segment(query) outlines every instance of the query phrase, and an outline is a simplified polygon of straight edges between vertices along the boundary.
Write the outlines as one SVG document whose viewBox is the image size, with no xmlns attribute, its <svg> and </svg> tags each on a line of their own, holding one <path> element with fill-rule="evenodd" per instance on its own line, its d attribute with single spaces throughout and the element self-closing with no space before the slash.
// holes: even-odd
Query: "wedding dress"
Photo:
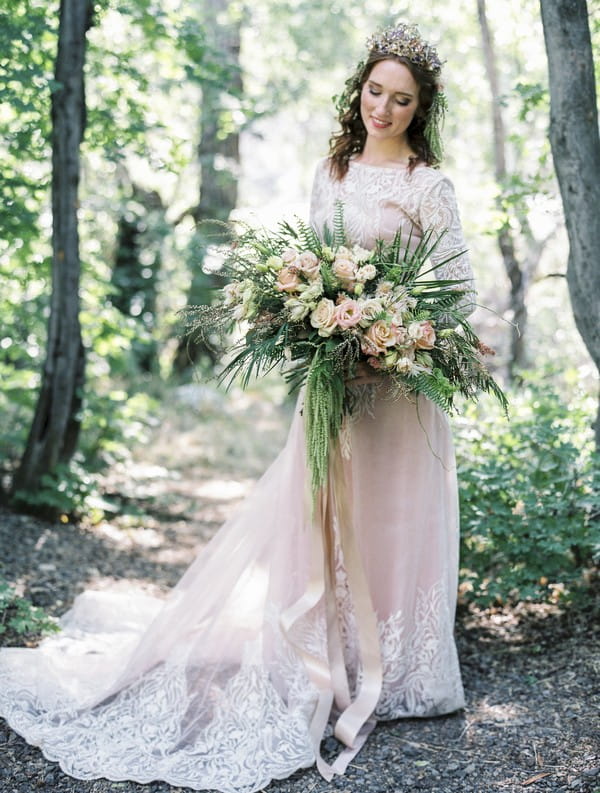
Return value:
<svg viewBox="0 0 600 793">
<path fill-rule="evenodd" d="M 344 433 L 344 454 L 338 461 L 337 483 L 329 489 L 330 535 L 322 537 L 308 507 L 301 398 L 284 448 L 242 506 L 199 555 L 165 602 L 146 596 L 85 592 L 62 620 L 62 632 L 33 649 L 8 648 L 0 651 L 0 713 L 12 727 L 73 777 L 139 781 L 163 780 L 177 786 L 237 793 L 251 793 L 316 761 L 326 778 L 342 770 L 377 720 L 448 713 L 463 706 L 463 693 L 453 635 L 458 558 L 457 486 L 451 434 L 446 416 L 424 397 L 391 399 L 383 386 L 368 384 L 354 387 L 356 410 Z M 325 160 L 317 166 L 310 217 L 317 229 L 332 221 L 336 200 L 343 200 L 349 238 L 367 248 L 378 238 L 390 239 L 399 225 L 412 230 L 413 245 L 427 228 L 446 232 L 432 258 L 439 261 L 465 249 L 452 185 L 437 169 L 383 168 L 352 162 L 343 182 L 332 181 Z M 331 767 L 320 758 L 319 743 L 330 721 L 342 741 L 352 744 Z M 461 254 L 438 270 L 439 277 L 471 279 L 467 255 Z"/>
</svg>

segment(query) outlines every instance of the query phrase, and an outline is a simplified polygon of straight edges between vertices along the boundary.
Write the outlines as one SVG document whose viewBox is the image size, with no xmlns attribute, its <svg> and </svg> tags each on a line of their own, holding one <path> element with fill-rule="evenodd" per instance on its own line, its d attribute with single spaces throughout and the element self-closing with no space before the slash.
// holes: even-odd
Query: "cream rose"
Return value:
<svg viewBox="0 0 600 793">
<path fill-rule="evenodd" d="M 316 279 L 320 274 L 320 263 L 318 258 L 312 251 L 306 251 L 299 255 L 297 263 L 298 268 L 308 279 Z"/>
<path fill-rule="evenodd" d="M 343 285 L 352 285 L 355 280 L 357 269 L 355 262 L 348 258 L 343 257 L 338 254 L 335 259 L 332 265 L 332 270 L 335 276 L 341 281 Z"/>
<path fill-rule="evenodd" d="M 325 337 L 330 336 L 334 331 L 336 327 L 336 319 L 335 315 L 336 307 L 332 300 L 326 298 L 322 298 L 310 315 L 310 322 L 313 327 L 318 330 L 319 335 Z"/>
<path fill-rule="evenodd" d="M 416 348 L 425 350 L 434 348 L 436 338 L 435 331 L 433 325 L 429 320 L 418 322 L 414 322 L 409 325 L 407 329 L 409 338 L 414 341 Z"/>
<path fill-rule="evenodd" d="M 350 298 L 344 298 L 336 307 L 335 316 L 337 324 L 343 329 L 347 329 L 356 325 L 360 322 L 361 316 L 361 310 L 358 302 Z"/>
<path fill-rule="evenodd" d="M 295 291 L 300 287 L 302 282 L 299 277 L 297 268 L 295 267 L 285 266 L 279 271 L 276 286 L 279 291 L 291 292 Z"/>
<path fill-rule="evenodd" d="M 285 265 L 289 266 L 293 264 L 296 266 L 299 258 L 299 253 L 295 249 L 289 248 L 283 251 L 280 257 Z"/>
</svg>

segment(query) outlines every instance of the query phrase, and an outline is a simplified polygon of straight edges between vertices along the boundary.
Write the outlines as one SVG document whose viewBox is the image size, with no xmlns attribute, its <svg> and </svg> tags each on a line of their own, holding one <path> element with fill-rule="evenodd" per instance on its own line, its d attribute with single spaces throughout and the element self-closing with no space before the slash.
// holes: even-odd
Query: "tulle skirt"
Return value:
<svg viewBox="0 0 600 793">
<path fill-rule="evenodd" d="M 377 720 L 445 714 L 463 706 L 463 693 L 453 634 L 458 562 L 458 518 L 455 462 L 449 426 L 445 415 L 425 397 L 389 399 L 382 388 L 372 385 L 357 387 L 357 410 L 343 431 L 335 477 L 330 481 L 325 504 L 315 511 L 307 494 L 303 421 L 300 401 L 284 448 L 237 513 L 204 548 L 165 601 L 137 593 L 84 592 L 61 621 L 62 631 L 35 648 L 0 650 L 0 713 L 17 732 L 74 778 L 146 781 L 162 780 L 177 786 L 236 793 L 252 793 L 316 761 L 325 777 L 342 771 Z M 349 747 L 332 768 L 320 759 L 318 742 L 331 729 Z"/>
</svg>

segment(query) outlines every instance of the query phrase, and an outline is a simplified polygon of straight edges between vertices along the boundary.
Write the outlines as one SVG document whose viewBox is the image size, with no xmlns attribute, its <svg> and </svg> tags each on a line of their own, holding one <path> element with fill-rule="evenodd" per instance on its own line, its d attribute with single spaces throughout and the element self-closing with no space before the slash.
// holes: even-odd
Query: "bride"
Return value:
<svg viewBox="0 0 600 793">
<path fill-rule="evenodd" d="M 378 720 L 449 713 L 463 706 L 463 692 L 453 635 L 458 559 L 457 485 L 451 434 L 446 416 L 425 397 L 389 399 L 384 378 L 364 370 L 349 384 L 358 407 L 347 430 L 349 449 L 328 491 L 328 530 L 306 510 L 303 418 L 300 398 L 285 447 L 234 518 L 228 521 L 200 554 L 164 603 L 145 596 L 85 592 L 62 620 L 63 631 L 34 649 L 7 649 L 0 651 L 0 713 L 16 731 L 73 777 L 140 781 L 163 780 L 178 786 L 229 793 L 251 793 L 314 762 L 327 779 L 344 770 Z M 414 246 L 428 229 L 443 235 L 432 259 L 436 262 L 461 253 L 437 270 L 441 279 L 472 279 L 451 182 L 436 168 L 441 156 L 439 125 L 445 102 L 440 83 L 441 61 L 414 26 L 402 24 L 370 37 L 367 59 L 359 64 L 338 104 L 341 129 L 331 140 L 329 156 L 318 164 L 312 193 L 311 222 L 319 232 L 332 221 L 336 202 L 342 200 L 349 241 L 369 249 L 379 237 L 389 241 L 399 227 L 411 232 Z M 343 748 L 331 765 L 320 756 L 320 741 L 331 729 Z M 472 310 L 471 291 L 461 304 L 466 315 Z"/>
</svg>

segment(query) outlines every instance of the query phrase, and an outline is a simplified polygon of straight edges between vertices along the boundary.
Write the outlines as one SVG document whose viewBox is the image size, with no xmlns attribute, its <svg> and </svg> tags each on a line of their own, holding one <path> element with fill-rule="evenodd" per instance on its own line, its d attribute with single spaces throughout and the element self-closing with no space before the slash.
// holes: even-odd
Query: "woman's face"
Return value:
<svg viewBox="0 0 600 793">
<path fill-rule="evenodd" d="M 360 113 L 368 135 L 381 140 L 397 139 L 406 141 L 406 132 L 418 108 L 419 94 L 419 87 L 408 68 L 403 63 L 391 59 L 379 61 L 375 64 L 361 90 Z"/>
</svg>

